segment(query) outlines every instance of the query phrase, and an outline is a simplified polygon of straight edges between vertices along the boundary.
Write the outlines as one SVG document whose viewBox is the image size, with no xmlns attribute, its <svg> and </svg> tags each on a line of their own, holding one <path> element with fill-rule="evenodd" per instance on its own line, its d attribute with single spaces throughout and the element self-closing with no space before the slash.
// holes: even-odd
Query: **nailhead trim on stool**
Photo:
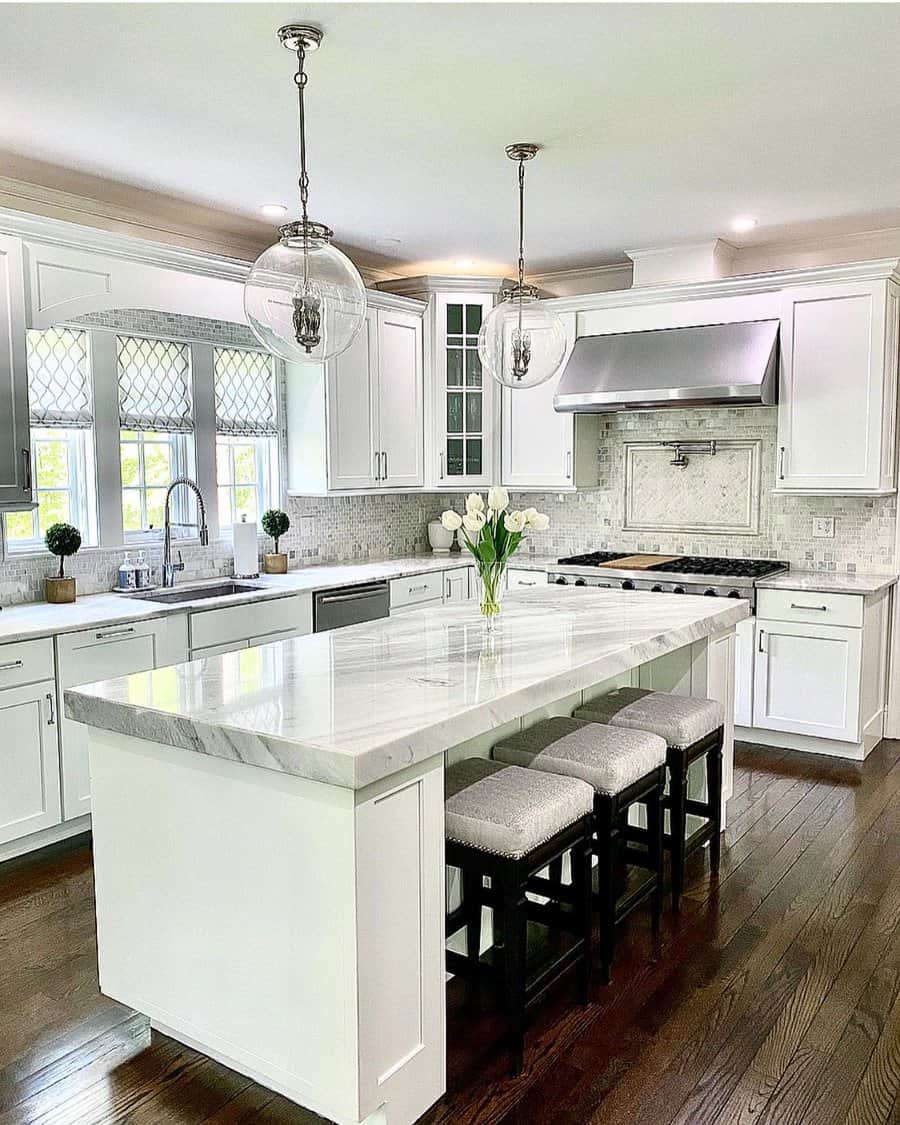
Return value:
<svg viewBox="0 0 900 1125">
<path fill-rule="evenodd" d="M 711 871 L 718 874 L 720 858 L 722 815 L 722 754 L 724 738 L 724 707 L 718 701 L 625 687 L 598 698 L 575 711 L 575 717 L 620 728 L 652 730 L 666 740 L 669 789 L 665 804 L 669 811 L 670 829 L 665 841 L 671 855 L 673 908 L 680 911 L 686 857 L 709 841 Z M 702 757 L 706 760 L 707 798 L 704 802 L 687 798 L 688 771 L 692 763 Z M 687 837 L 687 813 L 701 817 L 707 822 Z M 640 830 L 628 828 L 628 839 L 640 840 Z"/>
<path fill-rule="evenodd" d="M 615 925 L 635 907 L 650 899 L 655 932 L 658 928 L 662 905 L 664 862 L 662 808 L 667 750 L 665 740 L 653 733 L 618 728 L 567 717 L 552 717 L 521 730 L 498 743 L 491 751 L 495 759 L 526 766 L 531 770 L 575 776 L 589 783 L 594 790 L 594 829 L 593 850 L 598 858 L 598 897 L 600 912 L 600 956 L 605 981 L 609 980 L 615 944 Z M 641 841 L 647 850 L 620 848 L 620 843 L 628 840 L 621 827 L 627 820 L 629 809 L 638 803 L 647 806 L 647 827 Z M 630 893 L 619 897 L 615 886 L 622 860 L 651 871 L 651 877 Z M 562 885 L 562 868 L 560 863 L 550 865 L 549 880 L 533 879 L 530 886 L 539 893 L 551 894 Z"/>
</svg>

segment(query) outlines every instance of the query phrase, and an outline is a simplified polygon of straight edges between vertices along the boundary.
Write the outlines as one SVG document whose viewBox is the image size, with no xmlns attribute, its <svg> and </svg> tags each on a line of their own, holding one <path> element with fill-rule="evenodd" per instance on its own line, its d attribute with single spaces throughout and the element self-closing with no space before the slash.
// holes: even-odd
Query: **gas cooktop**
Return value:
<svg viewBox="0 0 900 1125">
<path fill-rule="evenodd" d="M 683 556 L 640 568 L 640 573 L 677 573 L 683 575 L 719 577 L 755 580 L 788 569 L 788 563 L 772 560 L 693 556 Z M 558 559 L 558 566 L 588 566 L 597 567 L 633 557 L 634 553 L 618 552 L 592 552 Z M 629 570 L 627 563 L 622 569 Z"/>
</svg>

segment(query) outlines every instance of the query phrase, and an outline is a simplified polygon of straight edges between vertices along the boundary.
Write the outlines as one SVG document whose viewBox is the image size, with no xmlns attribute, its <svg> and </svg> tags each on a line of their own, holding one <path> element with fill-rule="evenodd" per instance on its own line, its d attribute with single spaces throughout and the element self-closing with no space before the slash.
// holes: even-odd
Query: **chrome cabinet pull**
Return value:
<svg viewBox="0 0 900 1125">
<path fill-rule="evenodd" d="M 786 447 L 780 447 L 779 464 L 779 480 L 785 480 L 785 461 Z"/>
<path fill-rule="evenodd" d="M 23 491 L 30 493 L 32 490 L 32 474 L 30 449 L 23 447 L 22 452 L 24 468 L 24 478 Z"/>
<path fill-rule="evenodd" d="M 427 583 L 422 585 L 413 587 L 414 586 L 408 587 L 408 593 L 412 594 L 412 593 L 416 592 L 425 591 L 429 588 Z"/>
<path fill-rule="evenodd" d="M 387 481 L 389 476 L 388 471 L 388 455 L 386 451 L 382 451 L 383 465 L 383 480 Z"/>
<path fill-rule="evenodd" d="M 827 612 L 829 607 L 826 605 L 806 605 L 795 603 L 791 603 L 791 609 L 800 610 L 806 610 L 822 612 Z"/>
<path fill-rule="evenodd" d="M 97 632 L 95 636 L 97 640 L 106 639 L 132 634 L 135 632 L 134 627 L 128 627 L 121 629 Z"/>
<path fill-rule="evenodd" d="M 572 479 L 572 452 L 568 451 L 566 455 L 566 475 L 567 479 Z"/>
<path fill-rule="evenodd" d="M 52 693 L 46 693 L 46 698 L 48 703 L 49 711 L 48 725 L 55 725 L 56 722 L 54 702 Z"/>
<path fill-rule="evenodd" d="M 377 450 L 374 454 L 374 477 L 376 481 L 381 481 L 380 470 L 380 454 Z"/>
<path fill-rule="evenodd" d="M 444 452 L 439 453 L 439 479 L 443 480 L 445 475 L 444 470 Z"/>
<path fill-rule="evenodd" d="M 23 660 L 15 660 L 0 665 L 0 671 L 12 670 L 14 669 L 23 667 Z"/>
<path fill-rule="evenodd" d="M 764 655 L 765 651 L 763 644 L 765 634 L 765 630 L 759 629 L 758 652 Z"/>
</svg>

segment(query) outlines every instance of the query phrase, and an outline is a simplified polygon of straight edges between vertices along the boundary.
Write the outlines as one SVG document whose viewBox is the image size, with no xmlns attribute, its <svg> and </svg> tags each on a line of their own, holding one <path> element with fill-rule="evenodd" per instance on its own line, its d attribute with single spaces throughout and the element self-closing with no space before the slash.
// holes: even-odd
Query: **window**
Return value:
<svg viewBox="0 0 900 1125">
<path fill-rule="evenodd" d="M 193 418 L 190 385 L 190 354 L 187 345 L 164 340 L 119 336 L 117 340 L 118 391 L 120 432 L 121 497 L 123 528 L 127 539 L 162 526 L 166 488 L 178 475 L 191 475 Z M 196 523 L 192 499 L 186 490 L 178 489 L 173 496 L 172 523 L 186 525 Z"/>
<path fill-rule="evenodd" d="M 27 334 L 27 368 L 28 372 L 35 510 L 11 513 L 6 516 L 6 540 L 11 551 L 34 551 L 40 549 L 46 529 L 55 522 L 71 522 L 80 529 L 85 545 L 97 543 L 97 514 L 93 443 L 93 415 L 87 332 L 64 328 L 52 328 L 44 331 L 29 330 Z"/>
<path fill-rule="evenodd" d="M 222 530 L 245 515 L 248 520 L 258 520 L 264 511 L 278 502 L 278 474 L 277 415 L 274 371 L 271 357 L 265 353 L 233 348 L 214 348 L 214 374 L 216 417 L 216 451 L 219 519 Z"/>
</svg>

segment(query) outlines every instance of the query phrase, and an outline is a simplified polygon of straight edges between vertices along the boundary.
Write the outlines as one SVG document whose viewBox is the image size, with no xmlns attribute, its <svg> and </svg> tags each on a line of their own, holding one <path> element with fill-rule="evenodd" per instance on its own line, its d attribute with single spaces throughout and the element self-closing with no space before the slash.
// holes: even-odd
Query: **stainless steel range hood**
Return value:
<svg viewBox="0 0 900 1125">
<path fill-rule="evenodd" d="M 651 408 L 721 405 L 772 405 L 776 402 L 779 323 L 778 319 L 581 337 L 577 339 L 553 401 L 557 412 L 593 413 Z"/>
</svg>

